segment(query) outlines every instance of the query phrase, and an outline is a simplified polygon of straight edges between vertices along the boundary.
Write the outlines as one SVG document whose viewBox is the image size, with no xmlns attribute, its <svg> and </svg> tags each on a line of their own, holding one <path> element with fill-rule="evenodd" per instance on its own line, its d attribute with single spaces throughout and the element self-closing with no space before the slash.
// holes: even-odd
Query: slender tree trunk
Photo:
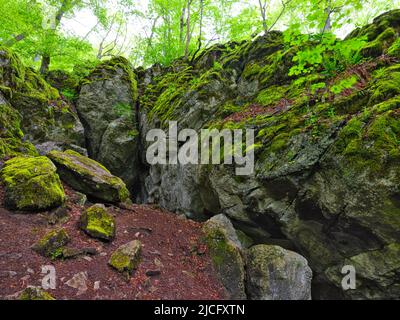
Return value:
<svg viewBox="0 0 400 320">
<path fill-rule="evenodd" d="M 188 0 L 187 3 L 187 10 L 186 29 L 186 37 L 185 54 L 185 58 L 187 61 L 189 54 L 189 47 L 191 39 L 190 21 L 191 17 L 191 0 Z"/>
<path fill-rule="evenodd" d="M 64 15 L 67 8 L 68 0 L 64 0 L 61 6 L 57 12 L 54 23 L 54 26 L 52 26 L 52 30 L 56 30 L 60 24 L 63 16 Z M 51 58 L 49 53 L 45 53 L 47 54 L 42 55 L 42 60 L 41 64 L 40 71 L 41 74 L 45 74 L 48 72 L 51 61 Z"/>
<path fill-rule="evenodd" d="M 325 9 L 325 14 L 326 12 L 327 16 L 324 27 L 323 28 L 322 33 L 330 32 L 332 30 L 331 17 L 332 11 L 331 2 L 330 0 L 328 1 L 328 5 Z"/>
<path fill-rule="evenodd" d="M 47 73 L 49 69 L 49 64 L 50 66 L 51 59 L 50 55 L 43 55 L 42 58 L 41 66 L 40 68 L 40 72 L 42 75 Z"/>
<path fill-rule="evenodd" d="M 262 19 L 262 22 L 265 35 L 266 34 L 268 33 L 268 27 L 266 21 L 266 0 L 262 4 L 262 0 L 259 0 L 259 6 Z"/>
</svg>

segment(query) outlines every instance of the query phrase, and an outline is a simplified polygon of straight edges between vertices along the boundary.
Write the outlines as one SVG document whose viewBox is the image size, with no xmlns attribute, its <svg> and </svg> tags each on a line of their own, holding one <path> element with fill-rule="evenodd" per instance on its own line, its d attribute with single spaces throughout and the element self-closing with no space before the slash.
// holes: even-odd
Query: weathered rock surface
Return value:
<svg viewBox="0 0 400 320">
<path fill-rule="evenodd" d="M 108 263 L 111 267 L 115 269 L 119 272 L 125 274 L 129 278 L 132 273 L 138 266 L 140 262 L 141 258 L 141 253 L 142 245 L 139 240 L 134 240 L 130 242 L 119 247 L 112 255 Z"/>
<path fill-rule="evenodd" d="M 5 163 L 4 167 L 0 173 L 1 178 L 6 187 L 5 200 L 5 204 L 8 208 L 18 210 L 32 210 L 34 211 L 50 209 L 61 205 L 65 199 L 65 194 L 59 177 L 56 172 L 56 168 L 52 162 L 46 157 L 15 157 Z"/>
<path fill-rule="evenodd" d="M 53 230 L 48 233 L 36 243 L 32 247 L 33 250 L 43 256 L 54 259 L 62 257 L 64 248 L 71 240 L 67 232 L 63 229 L 59 229 L 57 230 Z"/>
<path fill-rule="evenodd" d="M 104 202 L 117 203 L 128 201 L 130 195 L 123 181 L 119 178 L 113 175 L 103 166 L 97 162 L 76 152 L 71 150 L 64 151 L 66 152 L 53 151 L 48 154 L 48 156 L 56 165 L 60 176 L 66 183 L 75 189 L 87 195 Z"/>
<path fill-rule="evenodd" d="M 311 300 L 311 288 L 312 272 L 305 258 L 294 252 L 286 250 L 278 246 L 262 245 L 257 245 L 252 247 L 248 250 L 246 267 L 247 273 L 247 291 L 249 299 L 258 300 Z"/>
<path fill-rule="evenodd" d="M 108 213 L 104 205 L 100 204 L 96 204 L 85 210 L 82 214 L 80 220 L 80 227 L 84 232 L 93 237 L 106 241 L 111 241 L 115 236 L 115 230 L 116 226 L 114 217 Z"/>
<path fill-rule="evenodd" d="M 77 102 L 77 109 L 84 126 L 87 145 L 89 156 L 105 165 L 114 174 L 124 179 L 128 186 L 132 190 L 137 179 L 138 169 L 138 130 L 136 122 L 137 83 L 131 65 L 126 59 L 118 57 L 102 63 L 83 81 Z"/>
<path fill-rule="evenodd" d="M 224 215 L 217 215 L 206 222 L 203 228 L 205 235 L 206 242 L 209 248 L 213 263 L 217 273 L 228 293 L 231 299 L 246 299 L 245 286 L 245 268 L 242 253 L 242 247 L 240 242 L 230 220 Z"/>
</svg>

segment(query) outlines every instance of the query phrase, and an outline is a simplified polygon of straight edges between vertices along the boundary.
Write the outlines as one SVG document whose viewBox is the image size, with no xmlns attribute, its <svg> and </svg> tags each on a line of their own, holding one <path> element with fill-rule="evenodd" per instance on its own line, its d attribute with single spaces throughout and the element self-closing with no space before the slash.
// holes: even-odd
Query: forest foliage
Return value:
<svg viewBox="0 0 400 320">
<path fill-rule="evenodd" d="M 112 56 L 123 55 L 135 65 L 149 66 L 156 63 L 167 65 L 179 57 L 190 61 L 206 48 L 216 43 L 254 39 L 258 35 L 277 29 L 284 31 L 286 45 L 300 46 L 314 40 L 315 46 L 307 46 L 294 57 L 295 66 L 289 71 L 295 75 L 305 75 L 322 66 L 326 73 L 345 68 L 349 64 L 355 64 L 359 58 L 355 53 L 363 44 L 363 39 L 354 39 L 343 42 L 336 42 L 337 37 L 344 34 L 354 26 L 365 24 L 378 14 L 398 6 L 399 0 L 378 1 L 370 0 L 174 0 L 150 0 L 144 1 L 120 0 L 0 0 L 0 45 L 11 48 L 21 56 L 25 63 L 44 73 L 53 69 L 69 71 L 80 68 L 89 68 L 101 60 Z M 72 22 L 78 23 L 81 16 L 90 16 L 95 18 L 95 24 L 84 34 L 71 31 L 68 25 Z M 331 52 L 333 59 L 325 60 L 326 52 Z"/>
</svg>

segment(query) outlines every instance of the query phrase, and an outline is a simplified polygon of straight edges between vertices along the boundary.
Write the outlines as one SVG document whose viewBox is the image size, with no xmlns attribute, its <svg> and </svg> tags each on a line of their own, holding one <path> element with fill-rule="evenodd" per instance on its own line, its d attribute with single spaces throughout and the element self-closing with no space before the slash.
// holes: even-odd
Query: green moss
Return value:
<svg viewBox="0 0 400 320">
<path fill-rule="evenodd" d="M 6 187 L 6 197 L 5 201 L 7 206 L 12 209 L 23 210 L 43 210 L 55 207 L 61 205 L 65 199 L 65 194 L 59 178 L 56 172 L 56 168 L 47 157 L 16 157 L 6 162 L 4 167 L 0 173 L 0 175 Z"/>
<path fill-rule="evenodd" d="M 57 259 L 62 257 L 64 248 L 70 241 L 70 237 L 64 229 L 57 230 L 53 230 L 48 233 L 36 243 L 32 247 L 33 250 L 38 253 L 53 260 Z"/>
<path fill-rule="evenodd" d="M 94 205 L 83 212 L 80 221 L 80 225 L 81 229 L 91 236 L 99 239 L 107 241 L 111 241 L 115 236 L 115 220 L 113 216 L 108 213 L 104 206 L 100 205 Z"/>
<path fill-rule="evenodd" d="M 28 287 L 23 291 L 19 297 L 19 300 L 55 300 L 55 298 L 53 297 L 47 292 L 38 287 Z"/>
<path fill-rule="evenodd" d="M 254 100 L 258 103 L 264 106 L 268 106 L 277 103 L 283 98 L 285 97 L 286 92 L 286 88 L 283 86 L 272 86 L 259 92 L 257 98 Z"/>
<path fill-rule="evenodd" d="M 138 93 L 136 76 L 130 63 L 126 58 L 119 56 L 120 57 L 115 57 L 108 60 L 104 61 L 98 65 L 96 67 L 88 76 L 81 81 L 81 85 L 89 84 L 94 81 L 103 81 L 111 78 L 109 74 L 114 75 L 117 69 L 123 70 L 124 74 L 123 78 L 131 84 L 131 91 L 134 102 L 138 97 Z"/>
</svg>

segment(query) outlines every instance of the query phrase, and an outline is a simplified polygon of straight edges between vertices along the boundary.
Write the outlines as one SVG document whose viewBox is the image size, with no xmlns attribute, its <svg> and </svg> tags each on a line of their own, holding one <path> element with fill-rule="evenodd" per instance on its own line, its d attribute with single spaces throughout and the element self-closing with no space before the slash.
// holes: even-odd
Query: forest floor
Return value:
<svg viewBox="0 0 400 320">
<path fill-rule="evenodd" d="M 11 212 L 3 208 L 4 190 L 0 185 L 0 299 L 13 299 L 18 297 L 19 293 L 29 285 L 40 286 L 45 275 L 41 273 L 43 266 L 54 266 L 56 273 L 56 289 L 47 291 L 57 299 L 225 299 L 225 293 L 213 270 L 212 263 L 206 248 L 202 243 L 202 224 L 189 220 L 182 219 L 172 214 L 149 206 L 135 205 L 128 209 L 113 207 L 108 208 L 115 217 L 117 226 L 115 239 L 109 244 L 90 238 L 77 227 L 82 208 L 71 200 L 77 195 L 69 187 L 65 186 L 69 219 L 64 224 L 53 226 L 49 224 L 49 213 L 28 214 Z M 72 240 L 68 246 L 76 248 L 95 248 L 98 254 L 63 260 L 52 260 L 41 256 L 32 250 L 31 246 L 49 231 L 61 226 L 68 232 Z M 142 243 L 142 260 L 138 268 L 133 274 L 129 281 L 106 264 L 113 252 L 121 245 L 138 238 Z M 78 274 L 78 286 L 70 286 L 72 278 Z"/>
</svg>

